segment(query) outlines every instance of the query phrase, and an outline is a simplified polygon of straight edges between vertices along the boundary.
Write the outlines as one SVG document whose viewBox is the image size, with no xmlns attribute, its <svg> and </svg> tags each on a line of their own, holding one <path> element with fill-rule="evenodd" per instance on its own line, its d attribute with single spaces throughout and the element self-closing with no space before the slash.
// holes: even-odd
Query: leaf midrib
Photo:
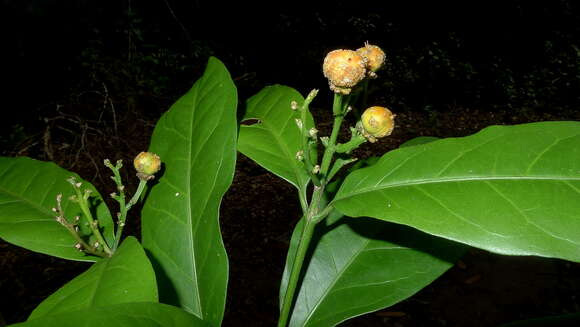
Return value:
<svg viewBox="0 0 580 327">
<path fill-rule="evenodd" d="M 431 184 L 453 183 L 464 182 L 482 181 L 483 182 L 509 180 L 520 181 L 557 181 L 561 182 L 574 181 L 580 181 L 580 177 L 575 177 L 569 176 L 565 177 L 561 176 L 529 176 L 507 175 L 505 176 L 495 176 L 491 177 L 487 176 L 479 176 L 459 177 L 430 179 L 419 179 L 407 181 L 377 185 L 370 187 L 365 187 L 353 192 L 339 191 L 336 198 L 331 202 L 333 203 L 345 199 L 366 193 L 392 188 Z"/>
</svg>

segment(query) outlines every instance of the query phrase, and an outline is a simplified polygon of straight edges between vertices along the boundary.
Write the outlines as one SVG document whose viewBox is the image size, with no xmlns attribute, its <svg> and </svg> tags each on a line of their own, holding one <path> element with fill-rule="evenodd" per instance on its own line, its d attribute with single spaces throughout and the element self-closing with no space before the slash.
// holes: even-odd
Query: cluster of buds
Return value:
<svg viewBox="0 0 580 327">
<path fill-rule="evenodd" d="M 137 171 L 137 175 L 140 180 L 137 190 L 129 202 L 125 202 L 125 189 L 121 179 L 120 170 L 123 166 L 122 161 L 118 160 L 114 166 L 107 158 L 104 161 L 105 166 L 112 170 L 114 175 L 111 177 L 116 184 L 118 192 L 111 193 L 111 197 L 120 203 L 120 210 L 117 214 L 118 222 L 118 227 L 116 231 L 113 244 L 109 244 L 103 236 L 98 217 L 94 218 L 91 208 L 91 189 L 81 189 L 82 183 L 77 181 L 74 175 L 66 180 L 72 185 L 75 194 L 70 197 L 69 200 L 78 204 L 82 213 L 82 225 L 81 222 L 81 216 L 75 216 L 74 220 L 70 221 L 65 217 L 62 207 L 62 194 L 58 194 L 56 198 L 57 206 L 51 210 L 56 214 L 55 220 L 67 229 L 75 240 L 75 249 L 85 253 L 102 257 L 110 257 L 118 247 L 128 210 L 137 202 L 145 188 L 147 181 L 153 179 L 155 174 L 161 169 L 161 161 L 159 156 L 153 153 L 147 152 L 142 152 L 134 158 L 134 166 Z"/>
<path fill-rule="evenodd" d="M 355 50 L 345 50 L 341 49 L 332 51 L 325 57 L 323 64 L 323 71 L 324 75 L 329 81 L 330 89 L 336 93 L 349 94 L 355 86 L 359 83 L 366 77 L 375 78 L 378 70 L 382 68 L 386 60 L 386 56 L 382 49 L 377 46 L 368 44 L 368 41 L 364 47 Z"/>
</svg>

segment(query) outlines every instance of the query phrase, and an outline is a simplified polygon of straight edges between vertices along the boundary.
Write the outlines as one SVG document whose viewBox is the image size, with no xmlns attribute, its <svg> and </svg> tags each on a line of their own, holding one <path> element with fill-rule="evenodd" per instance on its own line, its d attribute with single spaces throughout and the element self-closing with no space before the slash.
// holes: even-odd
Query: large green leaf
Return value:
<svg viewBox="0 0 580 327">
<path fill-rule="evenodd" d="M 51 162 L 44 162 L 24 157 L 13 158 L 5 157 L 0 157 L 0 237 L 6 241 L 33 251 L 67 259 L 81 261 L 96 261 L 97 257 L 85 255 L 74 248 L 75 240 L 65 228 L 55 221 L 55 214 L 52 210 L 56 205 L 56 197 L 59 193 L 63 195 L 62 205 L 66 216 L 70 221 L 76 216 L 82 216 L 80 206 L 67 198 L 75 193 L 70 183 L 65 180 L 72 176 L 82 183 L 82 188 L 91 189 L 96 207 L 94 211 L 99 220 L 99 225 L 107 241 L 112 244 L 114 235 L 112 218 L 107 207 L 94 187 L 89 183 L 80 179 L 77 174 L 68 171 Z"/>
<path fill-rule="evenodd" d="M 300 118 L 300 111 L 291 109 L 291 102 L 295 101 L 300 107 L 305 99 L 294 89 L 286 86 L 274 85 L 265 88 L 248 100 L 243 121 L 258 121 L 251 125 L 241 125 L 238 143 L 238 150 L 268 170 L 289 182 L 300 189 L 304 189 L 310 179 L 304 168 L 304 164 L 296 159 L 296 154 L 301 148 L 301 139 L 300 132 L 294 120 Z M 305 125 L 308 130 L 315 125 L 312 116 L 308 113 Z"/>
<path fill-rule="evenodd" d="M 411 226 L 428 233 L 454 240 L 501 254 L 522 255 L 535 255 L 580 261 L 580 122 L 547 122 L 510 126 L 491 126 L 474 135 L 462 138 L 451 138 L 394 150 L 385 155 L 374 166 L 350 173 L 333 201 L 334 206 L 349 217 L 368 216 Z"/>
<path fill-rule="evenodd" d="M 306 258 L 305 271 L 291 318 L 290 326 L 333 326 L 347 319 L 387 307 L 411 296 L 441 275 L 456 261 L 463 252 L 464 246 L 420 232 L 405 226 L 382 222 L 371 218 L 351 219 L 334 211 L 328 219 L 326 226 L 318 226 L 312 241 L 311 256 Z M 302 225 L 302 220 L 295 229 L 291 242 L 280 294 L 281 300 L 287 287 L 288 278 L 293 262 Z"/>
<path fill-rule="evenodd" d="M 184 96 L 177 101 L 159 120 L 153 133 L 150 149 L 161 157 L 164 167 L 157 185 L 153 186 L 142 211 L 143 224 L 142 229 L 143 243 L 157 272 L 161 302 L 178 305 L 217 326 L 222 321 L 225 304 L 228 272 L 227 257 L 221 236 L 218 218 L 221 199 L 233 179 L 236 155 L 236 108 L 237 98 L 236 89 L 226 68 L 218 59 L 210 58 L 205 73 Z"/>
<path fill-rule="evenodd" d="M 75 278 L 44 300 L 30 315 L 29 320 L 36 319 L 40 317 L 69 312 L 95 307 L 130 302 L 156 302 L 158 298 L 154 271 L 139 242 L 133 237 L 127 237 L 112 257 L 97 262 L 86 271 Z"/>
<path fill-rule="evenodd" d="M 139 303 L 125 303 L 112 305 L 108 306 L 88 308 L 77 311 L 48 316 L 21 323 L 10 325 L 10 327 L 100 327 L 106 326 L 109 327 L 181 327 L 185 326 L 196 327 L 206 327 L 210 325 L 197 317 L 185 311 L 175 307 L 158 303 L 143 302 Z"/>
</svg>

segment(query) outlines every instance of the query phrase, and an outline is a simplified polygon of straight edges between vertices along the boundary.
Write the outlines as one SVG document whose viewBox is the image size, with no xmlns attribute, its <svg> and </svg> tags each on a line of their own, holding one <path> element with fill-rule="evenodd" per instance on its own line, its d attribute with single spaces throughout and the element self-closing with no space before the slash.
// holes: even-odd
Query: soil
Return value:
<svg viewBox="0 0 580 327">
<path fill-rule="evenodd" d="M 346 321 L 340 326 L 460 326 L 487 327 L 520 319 L 567 313 L 580 312 L 580 264 L 545 258 L 500 256 L 473 248 L 453 267 L 433 283 L 410 298 L 392 307 Z M 275 326 L 278 309 L 278 290 L 291 231 L 301 215 L 294 188 L 240 154 L 233 183 L 222 203 L 220 217 L 223 235 L 230 262 L 230 275 L 226 311 L 223 326 Z M 53 160 L 62 166 L 78 172 L 82 177 L 93 182 L 103 195 L 112 192 L 114 186 L 108 181 L 107 174 L 98 164 L 105 158 L 131 160 L 131 156 L 146 147 L 155 122 L 158 116 L 145 108 L 128 110 L 126 114 L 117 116 L 116 124 L 126 127 L 118 130 L 111 124 L 103 125 L 97 119 L 87 118 L 66 107 L 53 112 L 48 124 L 23 142 L 13 151 L 13 155 L 27 155 L 45 160 Z M 0 241 L 0 325 L 24 321 L 33 308 L 45 298 L 72 278 L 88 268 L 88 264 L 67 261 L 35 253 Z M 480 110 L 469 108 L 449 108 L 443 112 L 403 111 L 397 113 L 397 127 L 391 137 L 374 145 L 366 144 L 359 150 L 358 157 L 381 154 L 416 136 L 452 137 L 469 135 L 489 125 L 552 120 L 580 120 L 580 112 L 572 110 L 544 112 L 540 110 Z M 139 208 L 135 208 L 129 219 L 133 222 L 126 229 L 129 234 L 139 236 L 138 219 Z M 318 121 L 330 122 L 329 112 L 320 109 L 313 111 Z M 327 134 L 331 124 L 318 124 L 322 136 Z M 67 133 L 66 126 L 81 132 Z M 133 191 L 137 184 L 133 182 L 126 187 Z"/>
</svg>

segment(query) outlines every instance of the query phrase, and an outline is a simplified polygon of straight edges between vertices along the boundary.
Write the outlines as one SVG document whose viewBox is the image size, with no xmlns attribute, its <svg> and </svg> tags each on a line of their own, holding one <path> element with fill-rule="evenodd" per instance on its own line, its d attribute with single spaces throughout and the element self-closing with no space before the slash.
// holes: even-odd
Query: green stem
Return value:
<svg viewBox="0 0 580 327">
<path fill-rule="evenodd" d="M 299 188 L 298 194 L 302 210 L 304 216 L 306 216 L 306 215 L 308 211 L 308 207 L 307 192 L 308 184 L 303 187 Z"/>
<path fill-rule="evenodd" d="M 315 182 L 315 184 L 311 202 L 308 206 L 304 220 L 304 224 L 294 259 L 290 274 L 286 291 L 284 295 L 280 317 L 278 323 L 278 327 L 286 327 L 288 323 L 300 275 L 305 257 L 314 232 L 315 226 L 327 216 L 333 208 L 327 207 L 320 208 L 321 202 L 324 195 L 325 186 L 328 181 L 325 177 L 332 161 L 336 148 L 336 143 L 345 112 L 345 107 L 349 101 L 343 101 L 343 94 L 335 94 L 333 105 L 334 122 L 332 131 L 322 159 L 320 174 L 324 178 L 319 184 Z M 304 146 L 304 133 L 303 135 L 303 149 L 305 153 L 309 149 Z M 301 196 L 301 203 L 304 209 L 304 201 Z M 303 127 L 303 133 L 307 132 Z"/>
<path fill-rule="evenodd" d="M 319 205 L 324 193 L 324 187 L 315 187 L 312 198 L 312 203 L 310 204 L 308 212 L 304 220 L 304 224 L 300 239 L 291 270 L 285 295 L 284 296 L 283 303 L 279 320 L 278 327 L 284 327 L 287 325 L 290 315 L 290 310 L 291 310 L 302 267 L 316 224 L 321 220 L 318 216 Z M 319 219 L 314 220 L 315 217 Z"/>
<path fill-rule="evenodd" d="M 302 145 L 302 149 L 304 158 L 304 162 L 307 171 L 311 179 L 316 186 L 320 186 L 321 184 L 319 179 L 317 175 L 313 171 L 314 165 L 317 163 L 312 160 L 311 156 L 310 147 L 308 142 L 309 136 L 309 130 L 307 130 L 306 125 L 307 114 L 309 111 L 309 102 L 306 100 L 303 106 L 300 110 L 301 114 L 302 127 L 301 129 Z"/>
<path fill-rule="evenodd" d="M 331 135 L 329 139 L 328 144 L 323 155 L 320 172 L 321 176 L 326 176 L 334 154 L 336 150 L 335 145 L 336 147 L 336 142 L 339 132 L 341 126 L 344 118 L 343 115 L 338 115 L 334 117 L 333 129 Z"/>
<path fill-rule="evenodd" d="M 346 112 L 345 108 L 348 104 L 348 100 L 343 102 L 344 95 L 337 93 L 335 93 L 333 105 L 333 109 L 334 119 L 333 128 L 324 153 L 323 156 L 320 172 L 321 176 L 326 176 L 330 167 L 331 162 L 333 157 L 336 150 L 336 143 L 344 117 L 345 112 Z"/>
<path fill-rule="evenodd" d="M 335 93 L 334 95 L 333 104 L 333 112 L 334 116 L 342 115 L 342 105 L 343 95 L 339 93 Z"/>
<path fill-rule="evenodd" d="M 288 322 L 290 310 L 292 306 L 294 295 L 304 259 L 311 239 L 314 231 L 315 223 L 306 220 L 303 228 L 302 233 L 292 268 L 283 302 L 283 306 L 278 324 L 278 327 L 285 327 Z"/>
<path fill-rule="evenodd" d="M 367 139 L 363 136 L 359 134 L 353 134 L 353 135 L 350 140 L 346 143 L 342 144 L 338 144 L 335 148 L 336 152 L 339 153 L 346 153 L 348 154 L 355 149 L 367 141 Z"/>
<path fill-rule="evenodd" d="M 78 200 L 79 205 L 84 215 L 87 220 L 92 231 L 97 240 L 103 247 L 104 252 L 109 256 L 111 256 L 112 252 L 109 246 L 102 236 L 102 235 L 98 227 L 98 222 L 93 219 L 92 215 L 88 206 L 88 199 L 84 197 L 81 193 L 79 188 L 75 186 L 75 190 L 77 194 Z"/>
<path fill-rule="evenodd" d="M 137 190 L 129 202 L 126 205 L 124 199 L 124 193 L 120 198 L 120 210 L 118 220 L 118 227 L 115 234 L 115 242 L 113 246 L 113 252 L 117 249 L 121 239 L 121 237 L 127 216 L 128 212 L 131 208 L 137 202 L 141 195 L 148 181 L 140 180 Z"/>
<path fill-rule="evenodd" d="M 75 229 L 74 226 L 67 223 L 68 224 L 63 224 L 63 225 L 69 232 L 73 237 L 77 243 L 78 244 L 80 244 L 82 251 L 83 251 L 90 254 L 101 257 L 106 257 L 108 256 L 101 251 L 95 250 L 93 247 L 88 244 L 83 240 Z"/>
</svg>

